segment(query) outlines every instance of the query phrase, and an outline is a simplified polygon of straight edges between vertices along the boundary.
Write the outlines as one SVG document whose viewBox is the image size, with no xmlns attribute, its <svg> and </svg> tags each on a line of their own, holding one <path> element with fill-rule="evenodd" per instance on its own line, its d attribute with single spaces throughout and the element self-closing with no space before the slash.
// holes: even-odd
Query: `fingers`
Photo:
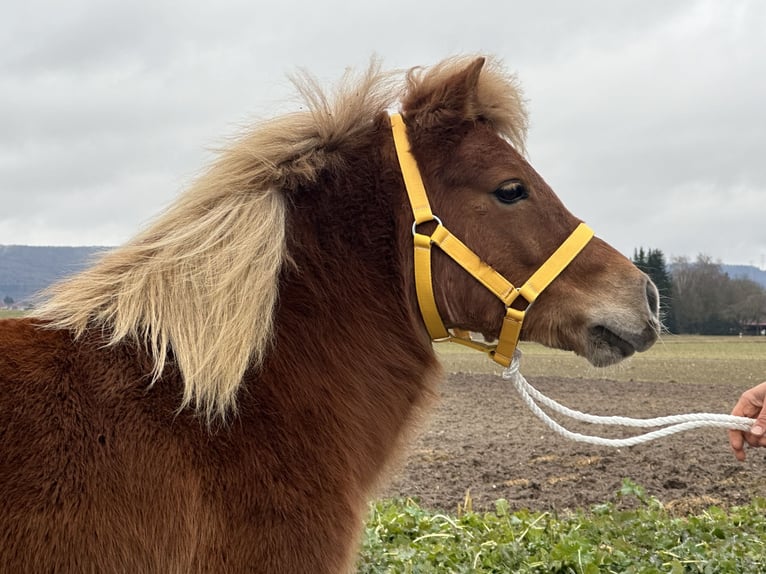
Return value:
<svg viewBox="0 0 766 574">
<path fill-rule="evenodd" d="M 751 433 L 745 433 L 744 437 L 745 441 L 749 446 L 754 447 L 761 447 L 766 446 L 766 436 L 758 436 Z"/>
<path fill-rule="evenodd" d="M 743 392 L 731 413 L 733 416 L 741 416 L 753 418 L 758 412 L 760 406 L 755 404 L 753 394 L 753 389 Z M 730 444 L 737 460 L 742 461 L 746 460 L 746 455 L 744 447 L 746 440 L 744 431 L 736 430 L 729 430 L 728 433 Z"/>
<path fill-rule="evenodd" d="M 734 430 L 729 430 L 728 433 L 729 437 L 729 441 L 735 456 L 740 461 L 744 461 L 746 458 L 745 444 L 749 447 L 766 447 L 766 435 L 759 436 L 749 432 Z"/>
<path fill-rule="evenodd" d="M 763 437 L 766 432 L 766 403 L 762 404 L 755 423 L 749 432 L 756 437 Z"/>
<path fill-rule="evenodd" d="M 763 396 L 756 392 L 757 387 L 743 392 L 731 413 L 736 416 L 743 416 L 753 418 L 761 411 L 764 405 Z"/>
<path fill-rule="evenodd" d="M 744 392 L 740 398 L 740 402 L 747 401 L 750 405 L 750 407 L 744 407 L 748 410 L 751 410 L 754 414 L 761 411 L 766 405 L 766 381 Z M 753 415 L 745 415 L 749 417 Z"/>
<path fill-rule="evenodd" d="M 744 448 L 746 443 L 752 447 L 766 446 L 766 381 L 742 393 L 732 412 L 733 415 L 754 418 L 755 420 L 749 432 L 734 430 L 728 431 L 730 444 L 737 459 L 741 461 L 745 460 L 746 456 Z"/>
<path fill-rule="evenodd" d="M 745 441 L 743 432 L 738 430 L 729 430 L 728 433 L 729 437 L 729 441 L 732 448 L 736 459 L 741 462 L 745 460 L 746 456 L 744 446 Z"/>
<path fill-rule="evenodd" d="M 757 410 L 757 417 L 749 432 L 744 434 L 744 439 L 751 447 L 766 446 L 766 403 L 762 391 L 763 384 L 749 391 L 753 396 L 747 396 L 746 398 Z M 748 394 L 746 392 L 743 397 Z"/>
</svg>

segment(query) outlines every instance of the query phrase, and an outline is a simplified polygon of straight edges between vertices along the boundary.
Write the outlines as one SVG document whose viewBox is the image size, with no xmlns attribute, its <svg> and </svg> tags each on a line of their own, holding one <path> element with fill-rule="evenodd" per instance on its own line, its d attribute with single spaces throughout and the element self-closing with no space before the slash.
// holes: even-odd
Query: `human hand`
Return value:
<svg viewBox="0 0 766 574">
<path fill-rule="evenodd" d="M 742 393 L 731 414 L 737 416 L 743 416 L 756 419 L 750 431 L 728 430 L 730 444 L 738 461 L 744 461 L 746 457 L 744 444 L 747 443 L 750 447 L 766 446 L 766 381 Z"/>
</svg>

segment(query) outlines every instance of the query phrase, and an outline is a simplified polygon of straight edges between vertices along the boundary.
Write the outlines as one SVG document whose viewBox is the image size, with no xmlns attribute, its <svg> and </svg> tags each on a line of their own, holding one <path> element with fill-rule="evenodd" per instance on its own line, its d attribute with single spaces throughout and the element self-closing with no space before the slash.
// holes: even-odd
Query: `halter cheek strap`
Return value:
<svg viewBox="0 0 766 574">
<path fill-rule="evenodd" d="M 483 261 L 444 226 L 439 218 L 432 213 L 423 182 L 415 159 L 411 152 L 405 124 L 400 114 L 391 114 L 391 122 L 395 145 L 403 177 L 414 217 L 413 227 L 414 259 L 416 291 L 420 311 L 431 339 L 437 342 L 450 341 L 486 352 L 495 361 L 505 367 L 509 366 L 518 341 L 526 312 L 538 296 L 580 252 L 593 236 L 593 231 L 582 222 L 563 243 L 521 287 L 517 288 L 503 276 Z M 431 251 L 433 244 L 438 247 L 504 303 L 506 310 L 497 345 L 490 345 L 471 340 L 468 331 L 454 329 L 451 333 L 445 326 L 438 311 L 434 295 L 431 268 Z M 419 232 L 418 227 L 425 222 L 436 222 L 436 227 L 430 235 Z M 523 310 L 512 308 L 511 304 L 520 296 L 527 304 Z"/>
</svg>

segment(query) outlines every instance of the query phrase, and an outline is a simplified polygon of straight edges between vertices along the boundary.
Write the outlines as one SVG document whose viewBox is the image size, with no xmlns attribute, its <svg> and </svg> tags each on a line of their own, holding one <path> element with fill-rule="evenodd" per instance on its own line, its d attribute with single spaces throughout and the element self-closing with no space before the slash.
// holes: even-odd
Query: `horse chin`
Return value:
<svg viewBox="0 0 766 574">
<path fill-rule="evenodd" d="M 588 328 L 585 349 L 583 355 L 591 364 L 597 367 L 604 367 L 615 364 L 631 356 L 636 352 L 646 351 L 657 340 L 657 330 L 649 324 L 639 330 L 634 330 L 612 325 L 597 324 Z"/>
</svg>

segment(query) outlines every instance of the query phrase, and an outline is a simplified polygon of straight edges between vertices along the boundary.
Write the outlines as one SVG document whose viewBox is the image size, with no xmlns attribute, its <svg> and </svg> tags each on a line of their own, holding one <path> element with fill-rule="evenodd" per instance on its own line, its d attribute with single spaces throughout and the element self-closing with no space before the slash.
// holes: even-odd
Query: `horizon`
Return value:
<svg viewBox="0 0 766 574">
<path fill-rule="evenodd" d="M 119 247 L 122 245 L 60 245 L 36 244 L 0 243 L 0 248 L 9 247 L 36 247 L 43 248 L 100 249 L 111 250 Z M 658 249 L 662 252 L 668 266 L 673 264 L 677 259 L 685 257 L 692 262 L 696 261 L 698 257 L 710 256 L 708 254 L 700 252 L 692 256 L 686 255 L 677 256 L 673 254 L 669 254 L 660 248 L 643 246 L 637 246 L 633 249 Z M 753 262 L 749 263 L 744 263 L 725 261 L 713 258 L 713 260 L 716 264 L 730 266 L 751 267 L 766 273 L 766 267 L 763 263 L 759 265 Z M 621 252 L 621 254 L 632 261 L 634 256 L 631 254 L 626 254 Z"/>
</svg>

